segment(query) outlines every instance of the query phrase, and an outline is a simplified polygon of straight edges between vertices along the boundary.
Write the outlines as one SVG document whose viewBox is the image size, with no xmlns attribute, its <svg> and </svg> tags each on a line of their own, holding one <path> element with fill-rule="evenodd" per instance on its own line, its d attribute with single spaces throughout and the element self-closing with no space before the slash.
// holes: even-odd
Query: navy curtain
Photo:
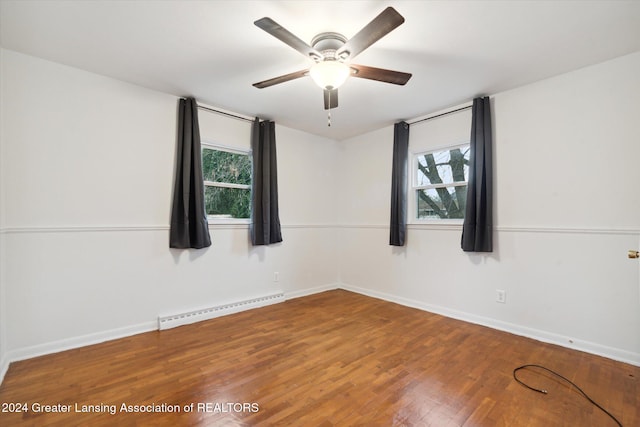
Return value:
<svg viewBox="0 0 640 427">
<path fill-rule="evenodd" d="M 404 246 L 406 237 L 407 197 L 408 154 L 409 134 L 409 125 L 405 121 L 394 124 L 394 138 L 392 168 L 391 195 L 390 236 L 389 244 L 393 246 Z"/>
<path fill-rule="evenodd" d="M 200 139 L 196 100 L 192 98 L 179 100 L 179 109 L 176 162 L 173 198 L 170 229 L 170 248 L 194 248 L 198 249 L 210 246 L 211 242 L 204 202 L 204 189 L 201 156 Z"/>
<path fill-rule="evenodd" d="M 470 146 L 470 166 L 465 217 L 461 242 L 462 250 L 470 252 L 493 252 L 493 224 L 492 211 L 493 189 L 492 164 L 492 134 L 490 101 L 488 97 L 474 99 L 472 109 L 472 120 Z"/>
<path fill-rule="evenodd" d="M 253 245 L 267 245 L 282 242 L 281 226 L 279 218 L 277 177 L 277 164 L 275 130 L 275 123 L 271 121 L 265 121 L 261 122 L 257 117 L 253 124 L 251 145 L 252 149 L 253 163 L 252 192 L 252 203 L 251 240 Z"/>
</svg>

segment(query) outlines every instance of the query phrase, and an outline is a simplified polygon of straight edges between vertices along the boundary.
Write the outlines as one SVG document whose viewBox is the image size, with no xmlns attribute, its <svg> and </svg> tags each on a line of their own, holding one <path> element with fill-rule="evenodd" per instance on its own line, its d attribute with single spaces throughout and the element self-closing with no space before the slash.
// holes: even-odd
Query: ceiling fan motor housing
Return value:
<svg viewBox="0 0 640 427">
<path fill-rule="evenodd" d="M 348 51 L 339 58 L 336 58 L 335 52 L 344 45 L 347 41 L 346 37 L 341 34 L 334 32 L 324 32 L 317 35 L 312 39 L 311 44 L 313 48 L 322 53 L 324 60 L 345 60 L 349 55 Z"/>
</svg>

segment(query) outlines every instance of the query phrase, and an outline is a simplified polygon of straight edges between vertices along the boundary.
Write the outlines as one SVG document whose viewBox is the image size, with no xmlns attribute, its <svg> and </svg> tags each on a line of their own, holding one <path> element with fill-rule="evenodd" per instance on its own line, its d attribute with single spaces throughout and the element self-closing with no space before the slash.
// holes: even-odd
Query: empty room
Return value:
<svg viewBox="0 0 640 427">
<path fill-rule="evenodd" d="M 136 1 L 0 0 L 0 426 L 626 426 L 640 424 L 640 1 Z"/>
</svg>

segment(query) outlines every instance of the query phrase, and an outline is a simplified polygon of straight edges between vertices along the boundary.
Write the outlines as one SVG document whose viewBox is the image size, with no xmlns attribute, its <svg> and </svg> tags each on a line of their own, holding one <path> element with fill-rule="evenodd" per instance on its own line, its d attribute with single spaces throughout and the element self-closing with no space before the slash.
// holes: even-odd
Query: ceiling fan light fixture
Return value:
<svg viewBox="0 0 640 427">
<path fill-rule="evenodd" d="M 332 60 L 324 60 L 326 61 L 319 62 L 315 64 L 310 68 L 309 73 L 315 83 L 323 89 L 329 90 L 336 89 L 343 84 L 351 73 L 350 67 L 340 61 Z"/>
</svg>

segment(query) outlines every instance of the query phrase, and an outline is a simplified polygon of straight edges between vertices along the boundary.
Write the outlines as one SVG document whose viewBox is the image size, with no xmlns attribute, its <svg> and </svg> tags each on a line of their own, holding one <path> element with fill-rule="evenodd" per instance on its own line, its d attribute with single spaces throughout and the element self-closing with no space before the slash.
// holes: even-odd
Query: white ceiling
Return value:
<svg viewBox="0 0 640 427">
<path fill-rule="evenodd" d="M 401 119 L 410 119 L 472 100 L 475 96 L 492 94 L 640 50 L 640 1 L 256 1 L 24 1 L 0 0 L 0 41 L 3 47 L 179 96 L 195 96 L 200 102 L 245 115 L 272 119 L 282 125 L 339 140 L 392 124 Z M 358 56 L 355 63 L 413 73 L 405 87 L 351 77 L 339 90 L 339 107 L 332 111 L 332 127 L 328 127 L 322 100 L 322 90 L 306 77 L 264 89 L 253 88 L 252 83 L 309 67 L 310 60 L 252 24 L 256 20 L 267 15 L 309 44 L 315 34 L 333 30 L 350 38 L 387 6 L 393 6 L 407 21 Z"/>
</svg>

